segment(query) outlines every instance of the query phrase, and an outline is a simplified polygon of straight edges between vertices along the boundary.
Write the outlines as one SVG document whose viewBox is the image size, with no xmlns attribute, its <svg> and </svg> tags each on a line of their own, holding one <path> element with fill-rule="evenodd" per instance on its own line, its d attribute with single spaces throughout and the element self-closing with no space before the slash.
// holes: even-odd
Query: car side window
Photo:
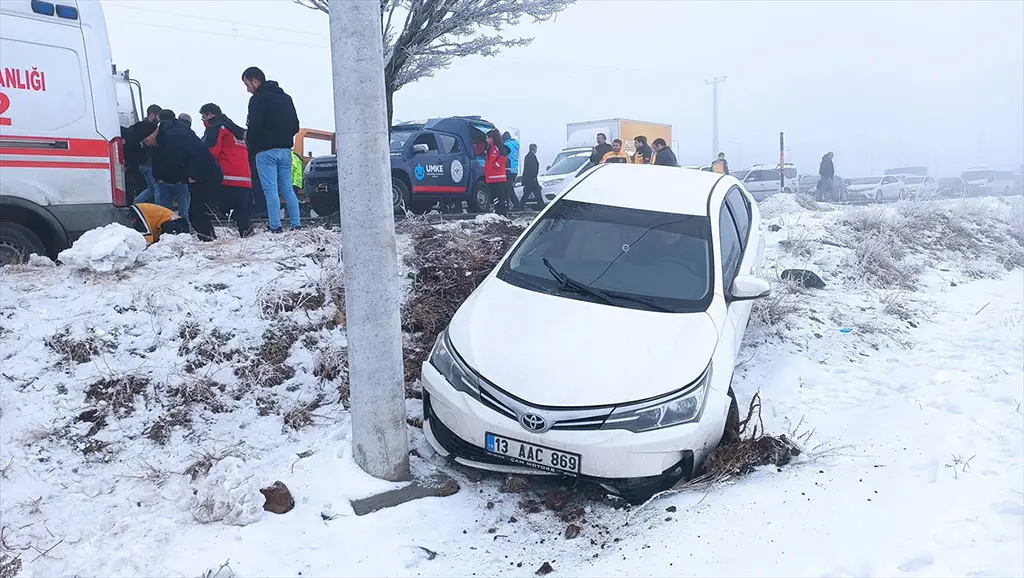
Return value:
<svg viewBox="0 0 1024 578">
<path fill-rule="evenodd" d="M 437 143 L 434 134 L 430 133 L 423 133 L 418 135 L 414 141 L 413 146 L 421 144 L 426 145 L 431 152 L 437 152 L 438 150 Z"/>
<path fill-rule="evenodd" d="M 441 151 L 446 154 L 453 154 L 461 152 L 460 140 L 451 135 L 445 134 L 438 134 L 437 136 L 440 141 Z"/>
<path fill-rule="evenodd" d="M 882 182 L 882 184 L 890 184 L 895 182 L 897 180 L 893 177 L 885 177 Z"/>
<path fill-rule="evenodd" d="M 750 208 L 745 198 L 738 189 L 734 187 L 730 190 L 726 196 L 726 203 L 732 215 L 739 237 L 741 248 L 745 250 L 749 237 L 751 225 L 751 219 Z"/>
<path fill-rule="evenodd" d="M 726 294 L 731 291 L 732 283 L 738 272 L 742 259 L 743 250 L 739 238 L 735 224 L 727 203 L 723 202 L 720 213 L 719 232 L 719 238 L 721 254 L 721 262 L 723 282 L 723 288 Z"/>
</svg>

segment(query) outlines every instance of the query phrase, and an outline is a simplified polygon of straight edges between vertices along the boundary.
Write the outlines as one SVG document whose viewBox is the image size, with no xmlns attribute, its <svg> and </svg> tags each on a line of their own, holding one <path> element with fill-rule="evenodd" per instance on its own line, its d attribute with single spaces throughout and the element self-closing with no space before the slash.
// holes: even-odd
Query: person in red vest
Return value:
<svg viewBox="0 0 1024 578">
<path fill-rule="evenodd" d="M 500 134 L 495 128 L 486 134 L 488 150 L 485 165 L 485 179 L 492 198 L 497 200 L 496 212 L 501 215 L 507 215 L 509 207 L 507 180 L 507 170 L 509 149 L 504 143 Z"/>
<path fill-rule="evenodd" d="M 251 214 L 250 216 L 252 181 L 248 150 L 245 140 L 245 130 L 237 125 L 222 112 L 219 106 L 213 103 L 207 103 L 199 109 L 206 129 L 203 137 L 203 141 L 222 169 L 224 176 L 216 202 L 218 213 L 225 214 L 229 211 L 241 237 L 252 235 Z"/>
</svg>

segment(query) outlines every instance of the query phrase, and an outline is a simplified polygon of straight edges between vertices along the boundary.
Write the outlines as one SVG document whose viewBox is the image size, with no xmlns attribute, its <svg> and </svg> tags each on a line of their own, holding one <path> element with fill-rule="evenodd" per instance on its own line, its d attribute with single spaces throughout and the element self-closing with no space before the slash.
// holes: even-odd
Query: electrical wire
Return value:
<svg viewBox="0 0 1024 578">
<path fill-rule="evenodd" d="M 196 34 L 207 35 L 220 36 L 228 38 L 252 40 L 275 44 L 315 48 L 329 48 L 329 44 L 312 44 L 286 41 L 272 38 L 217 32 L 202 30 L 198 30 L 148 22 L 117 19 L 113 18 L 105 18 L 109 22 L 114 22 L 142 26 L 187 32 Z"/>
<path fill-rule="evenodd" d="M 183 13 L 128 5 L 111 2 L 104 2 L 104 6 L 110 6 L 119 8 L 158 14 L 170 15 L 185 18 L 201 20 L 207 22 L 213 22 L 230 24 L 236 26 L 245 26 L 265 29 L 282 32 L 290 32 L 301 34 L 320 36 L 324 38 L 329 38 L 329 35 L 305 30 L 292 29 L 233 20 L 220 19 Z"/>
</svg>

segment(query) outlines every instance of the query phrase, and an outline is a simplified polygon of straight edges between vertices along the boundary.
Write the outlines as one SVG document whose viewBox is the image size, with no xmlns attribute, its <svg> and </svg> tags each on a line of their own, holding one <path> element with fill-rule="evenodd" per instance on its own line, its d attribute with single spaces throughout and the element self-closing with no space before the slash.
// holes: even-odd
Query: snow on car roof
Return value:
<svg viewBox="0 0 1024 578">
<path fill-rule="evenodd" d="M 676 167 L 624 164 L 602 165 L 582 178 L 563 198 L 570 200 L 621 207 L 690 215 L 707 215 L 707 202 L 713 188 L 723 175 L 716 173 Z"/>
</svg>

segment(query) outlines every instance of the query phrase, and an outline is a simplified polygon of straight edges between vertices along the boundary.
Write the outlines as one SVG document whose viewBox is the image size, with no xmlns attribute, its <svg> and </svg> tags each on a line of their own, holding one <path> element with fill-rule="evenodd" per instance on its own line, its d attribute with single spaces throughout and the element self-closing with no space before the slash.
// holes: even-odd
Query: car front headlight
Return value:
<svg viewBox="0 0 1024 578">
<path fill-rule="evenodd" d="M 699 379 L 668 399 L 662 399 L 617 407 L 606 420 L 601 429 L 623 429 L 638 433 L 694 422 L 700 419 L 706 400 L 712 373 L 710 363 Z"/>
<path fill-rule="evenodd" d="M 479 378 L 461 359 L 455 351 L 451 343 L 446 329 L 438 337 L 429 357 L 429 362 L 456 390 L 467 394 L 475 399 L 479 399 Z"/>
</svg>

